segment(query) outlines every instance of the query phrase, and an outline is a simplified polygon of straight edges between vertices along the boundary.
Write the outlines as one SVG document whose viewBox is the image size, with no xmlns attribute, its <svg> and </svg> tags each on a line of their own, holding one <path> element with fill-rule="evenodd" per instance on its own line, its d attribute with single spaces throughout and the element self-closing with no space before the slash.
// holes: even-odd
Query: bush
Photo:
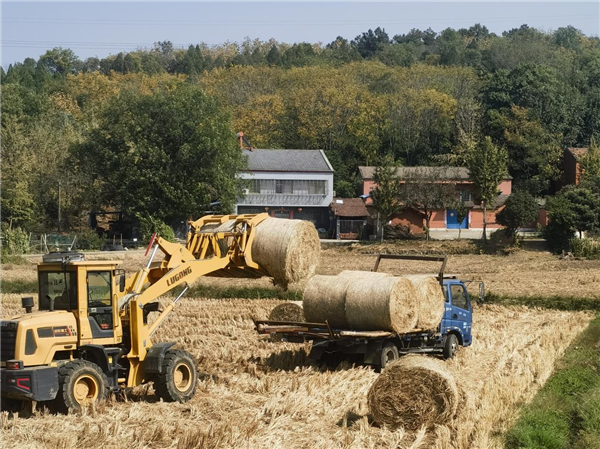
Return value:
<svg viewBox="0 0 600 449">
<path fill-rule="evenodd" d="M 29 250 L 29 238 L 27 233 L 20 228 L 11 228 L 13 229 L 6 228 L 2 229 L 1 233 L 2 237 L 2 246 L 1 250 L 3 254 L 26 254 Z"/>
<path fill-rule="evenodd" d="M 78 232 L 76 236 L 75 248 L 82 250 L 100 250 L 106 240 L 99 236 L 97 232 L 96 232 L 91 229 L 86 229 L 86 230 Z"/>
<path fill-rule="evenodd" d="M 548 208 L 549 222 L 542 234 L 546 240 L 551 250 L 556 253 L 560 253 L 561 251 L 570 249 L 570 243 L 575 231 L 574 226 L 575 216 L 568 201 L 561 195 L 548 199 Z"/>
<path fill-rule="evenodd" d="M 384 239 L 388 240 L 407 239 L 414 239 L 415 237 L 412 232 L 409 226 L 400 224 L 392 225 L 387 224 L 383 226 L 384 230 Z"/>
<path fill-rule="evenodd" d="M 503 209 L 497 214 L 497 222 L 506 227 L 507 235 L 514 238 L 518 229 L 529 223 L 536 221 L 538 217 L 538 207 L 537 203 L 532 195 L 525 191 L 516 191 L 508 198 Z"/>
<path fill-rule="evenodd" d="M 591 259 L 600 259 L 600 239 L 586 238 L 584 239 L 573 239 L 570 241 L 572 249 L 573 255 L 580 257 Z"/>
<path fill-rule="evenodd" d="M 173 242 L 175 239 L 173 229 L 162 221 L 148 215 L 137 214 L 136 216 L 139 222 L 139 230 L 144 244 L 148 243 L 154 233 L 166 240 Z"/>
</svg>

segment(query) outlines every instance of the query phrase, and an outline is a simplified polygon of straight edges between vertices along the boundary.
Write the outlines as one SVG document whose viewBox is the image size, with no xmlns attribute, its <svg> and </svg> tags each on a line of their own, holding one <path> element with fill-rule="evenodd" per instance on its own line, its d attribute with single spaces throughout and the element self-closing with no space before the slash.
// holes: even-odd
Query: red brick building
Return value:
<svg viewBox="0 0 600 449">
<path fill-rule="evenodd" d="M 399 167 L 396 174 L 402 179 L 410 178 L 418 172 L 429 171 L 439 171 L 442 175 L 437 176 L 443 182 L 453 183 L 456 190 L 456 199 L 462 199 L 469 210 L 467 218 L 460 225 L 460 229 L 483 230 L 483 211 L 480 200 L 475 196 L 473 183 L 469 178 L 469 170 L 463 167 Z M 512 177 L 508 176 L 498 185 L 498 193 L 493 210 L 487 210 L 487 223 L 488 229 L 495 229 L 503 227 L 496 222 L 496 215 L 503 207 L 506 200 L 512 192 Z M 420 211 L 409 209 L 405 209 L 390 221 L 394 225 L 400 224 L 408 226 L 414 234 L 422 233 L 425 225 L 424 214 Z M 437 210 L 433 214 L 430 224 L 432 230 L 442 230 L 459 229 L 459 224 L 456 218 L 456 211 L 449 209 L 444 210 Z M 374 209 L 372 201 L 369 195 L 376 185 L 373 179 L 376 167 L 368 167 L 359 167 L 363 185 L 363 195 L 366 199 L 365 203 L 370 213 L 371 219 L 376 218 L 377 214 Z"/>
<path fill-rule="evenodd" d="M 588 148 L 568 148 L 564 151 L 562 163 L 562 168 L 563 176 L 559 188 L 569 185 L 578 185 L 581 177 L 583 173 L 583 169 L 580 163 L 580 159 L 588 154 Z"/>
</svg>

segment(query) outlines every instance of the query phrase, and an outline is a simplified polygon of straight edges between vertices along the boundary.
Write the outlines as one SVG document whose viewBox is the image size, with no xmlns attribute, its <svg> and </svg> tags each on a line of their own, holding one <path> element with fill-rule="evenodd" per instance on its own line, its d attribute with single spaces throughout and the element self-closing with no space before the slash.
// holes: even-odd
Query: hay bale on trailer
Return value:
<svg viewBox="0 0 600 449">
<path fill-rule="evenodd" d="M 301 301 L 293 301 L 281 304 L 275 307 L 271 312 L 269 316 L 269 320 L 276 321 L 280 321 L 301 322 L 305 321 L 303 306 Z"/>
<path fill-rule="evenodd" d="M 435 277 L 424 275 L 407 275 L 403 277 L 411 281 L 415 289 L 414 306 L 416 308 L 418 319 L 416 325 L 418 329 L 431 330 L 438 327 L 445 311 L 445 300 L 441 285 Z"/>
<path fill-rule="evenodd" d="M 272 218 L 267 218 L 256 227 L 254 239 L 252 245 L 252 257 L 259 265 L 273 277 L 275 283 L 285 288 L 292 284 L 302 283 L 313 276 L 319 261 L 320 249 L 320 242 L 317 230 L 311 222 L 300 220 L 292 220 Z"/>
<path fill-rule="evenodd" d="M 371 415 L 377 424 L 393 429 L 403 428 L 409 430 L 417 430 L 422 426 L 431 427 L 436 424 L 440 425 L 447 424 L 455 417 L 461 397 L 459 389 L 454 378 L 446 369 L 443 362 L 425 356 L 415 355 L 407 355 L 386 367 L 384 371 L 373 384 L 368 394 L 368 404 Z"/>
<path fill-rule="evenodd" d="M 386 330 L 401 333 L 408 332 L 414 329 L 418 318 L 413 299 L 416 293 L 411 282 L 401 277 L 382 277 L 380 273 L 369 273 L 370 275 L 361 276 L 351 280 L 346 292 L 345 312 L 347 321 L 350 328 L 360 330 Z"/>
<path fill-rule="evenodd" d="M 310 279 L 303 294 L 303 304 L 304 314 L 307 322 L 323 322 L 327 320 L 332 327 L 348 327 L 345 311 L 346 291 L 351 278 L 343 278 L 339 276 L 335 276 L 317 275 Z"/>
</svg>

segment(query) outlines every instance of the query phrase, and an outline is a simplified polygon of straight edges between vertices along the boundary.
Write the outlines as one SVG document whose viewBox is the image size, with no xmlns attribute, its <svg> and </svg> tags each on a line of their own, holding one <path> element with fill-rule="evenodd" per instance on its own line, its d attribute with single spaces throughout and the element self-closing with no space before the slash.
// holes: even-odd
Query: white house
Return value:
<svg viewBox="0 0 600 449">
<path fill-rule="evenodd" d="M 240 177 L 249 181 L 243 196 L 235 207 L 238 214 L 257 213 L 267 212 L 274 217 L 309 220 L 318 228 L 329 229 L 330 222 L 329 213 L 329 206 L 333 199 L 333 168 L 322 150 L 291 150 L 254 149 L 242 151 L 248 160 L 248 171 L 240 173 Z"/>
</svg>

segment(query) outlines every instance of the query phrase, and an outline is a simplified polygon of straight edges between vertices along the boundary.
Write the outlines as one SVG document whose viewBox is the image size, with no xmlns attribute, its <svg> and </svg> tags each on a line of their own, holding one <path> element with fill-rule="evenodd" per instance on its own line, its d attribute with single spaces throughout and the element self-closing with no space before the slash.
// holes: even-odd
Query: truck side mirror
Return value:
<svg viewBox="0 0 600 449">
<path fill-rule="evenodd" d="M 480 288 L 480 293 L 479 297 L 478 302 L 479 305 L 483 304 L 485 299 L 485 289 L 484 282 L 480 282 L 479 286 Z"/>
<path fill-rule="evenodd" d="M 121 274 L 119 281 L 119 288 L 121 293 L 125 291 L 125 273 Z"/>
</svg>

